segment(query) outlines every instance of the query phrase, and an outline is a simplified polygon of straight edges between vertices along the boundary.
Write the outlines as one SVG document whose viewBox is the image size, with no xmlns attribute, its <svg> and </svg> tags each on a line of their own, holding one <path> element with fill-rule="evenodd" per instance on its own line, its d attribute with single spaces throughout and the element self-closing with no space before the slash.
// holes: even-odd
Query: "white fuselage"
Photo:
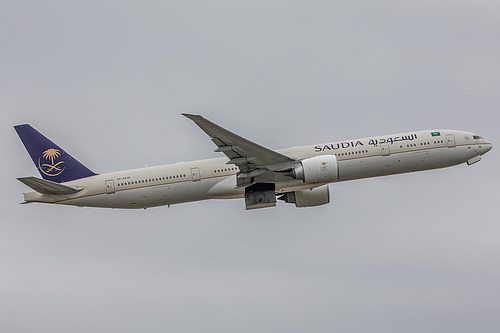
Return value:
<svg viewBox="0 0 500 333">
<path fill-rule="evenodd" d="M 76 193 L 61 195 L 45 195 L 35 192 L 24 193 L 27 202 L 40 202 L 79 206 L 118 208 L 144 208 L 209 199 L 240 198 L 244 196 L 245 188 L 236 186 L 236 178 L 239 170 L 236 166 L 227 164 L 227 157 L 177 163 L 168 165 L 107 173 L 67 182 L 66 185 L 84 189 Z M 328 154 L 337 156 L 339 181 L 343 181 L 403 173 L 447 167 L 467 162 L 474 163 L 485 153 L 491 149 L 491 143 L 469 132 L 450 130 L 426 130 L 392 135 L 297 147 L 277 151 L 281 153 L 298 159 L 302 159 Z M 276 194 L 317 187 L 324 184 L 310 183 L 284 176 L 276 181 Z"/>
</svg>

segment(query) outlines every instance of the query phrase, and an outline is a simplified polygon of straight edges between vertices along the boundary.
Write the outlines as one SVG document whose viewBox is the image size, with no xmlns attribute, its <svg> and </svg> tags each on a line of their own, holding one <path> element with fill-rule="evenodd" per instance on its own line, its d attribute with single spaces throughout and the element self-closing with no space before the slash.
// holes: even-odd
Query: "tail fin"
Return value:
<svg viewBox="0 0 500 333">
<path fill-rule="evenodd" d="M 65 182 L 95 175 L 97 175 L 90 170 L 36 130 L 28 124 L 14 126 L 15 129 L 37 168 L 44 179 L 59 183 Z"/>
</svg>

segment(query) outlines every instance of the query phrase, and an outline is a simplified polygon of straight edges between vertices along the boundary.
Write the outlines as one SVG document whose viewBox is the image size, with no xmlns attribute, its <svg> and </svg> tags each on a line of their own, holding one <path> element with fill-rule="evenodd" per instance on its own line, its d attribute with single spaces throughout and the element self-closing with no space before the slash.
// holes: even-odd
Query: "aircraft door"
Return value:
<svg viewBox="0 0 500 333">
<path fill-rule="evenodd" d="M 456 144 L 455 139 L 453 134 L 448 134 L 450 135 L 446 135 L 447 140 L 447 144 L 449 148 L 452 148 L 456 146 Z"/>
<path fill-rule="evenodd" d="M 386 143 L 380 145 L 381 149 L 381 155 L 384 156 L 389 156 L 390 154 L 389 147 L 390 146 Z"/>
<path fill-rule="evenodd" d="M 199 181 L 201 180 L 201 176 L 199 168 L 192 168 L 191 171 L 192 180 L 195 181 Z"/>
<path fill-rule="evenodd" d="M 106 179 L 105 184 L 106 193 L 109 194 L 115 193 L 115 189 L 114 182 L 113 180 L 107 180 Z"/>
</svg>

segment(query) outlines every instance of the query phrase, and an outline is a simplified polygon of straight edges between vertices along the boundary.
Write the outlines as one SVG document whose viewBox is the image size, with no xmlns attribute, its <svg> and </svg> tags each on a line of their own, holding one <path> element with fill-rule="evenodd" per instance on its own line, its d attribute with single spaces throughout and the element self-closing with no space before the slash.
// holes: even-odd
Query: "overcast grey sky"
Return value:
<svg viewBox="0 0 500 333">
<path fill-rule="evenodd" d="M 179 1 L 0 1 L 0 107 L 3 166 L 1 176 L 0 273 L 0 332 L 333 332 L 496 332 L 500 327 L 500 277 L 499 174 L 500 30 L 498 1 Z M 31 124 L 97 173 L 220 156 L 208 137 L 180 112 L 197 112 L 233 131 L 272 149 L 430 128 L 451 128 L 476 132 L 494 142 L 494 148 L 476 165 L 330 185 L 332 204 L 303 210 L 280 202 L 276 208 L 245 212 L 243 200 L 209 201 L 134 211 L 19 204 L 26 187 L 14 178 L 38 174 L 12 126 L 23 122 Z"/>
</svg>

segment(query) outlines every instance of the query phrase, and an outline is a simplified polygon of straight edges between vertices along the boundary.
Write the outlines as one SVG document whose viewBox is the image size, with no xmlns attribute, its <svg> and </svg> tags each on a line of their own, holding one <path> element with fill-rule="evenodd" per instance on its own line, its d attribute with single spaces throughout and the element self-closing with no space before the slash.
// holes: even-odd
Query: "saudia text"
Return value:
<svg viewBox="0 0 500 333">
<path fill-rule="evenodd" d="M 352 141 L 346 141 L 337 143 L 315 146 L 314 148 L 316 152 L 320 152 L 328 150 L 335 150 L 343 148 L 343 149 L 348 148 L 352 148 L 360 146 L 370 145 L 375 147 L 381 144 L 389 143 L 392 144 L 403 141 L 411 141 L 417 139 L 417 134 L 410 134 L 412 135 L 390 137 L 386 138 L 369 139 L 364 142 L 360 140 Z"/>
</svg>

